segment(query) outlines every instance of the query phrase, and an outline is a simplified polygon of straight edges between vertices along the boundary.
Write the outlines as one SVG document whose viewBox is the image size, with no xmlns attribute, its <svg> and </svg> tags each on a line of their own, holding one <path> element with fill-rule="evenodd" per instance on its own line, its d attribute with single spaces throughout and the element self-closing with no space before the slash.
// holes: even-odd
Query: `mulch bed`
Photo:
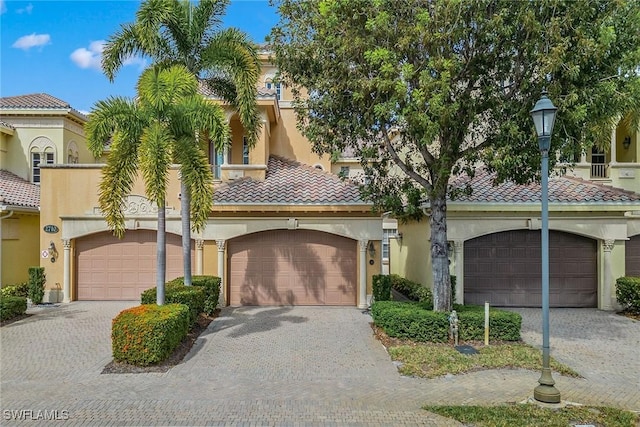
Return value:
<svg viewBox="0 0 640 427">
<path fill-rule="evenodd" d="M 213 315 L 209 316 L 201 314 L 192 328 L 182 342 L 167 359 L 157 364 L 148 366 L 137 366 L 126 363 L 112 361 L 103 368 L 102 374 L 116 374 L 139 373 L 164 373 L 168 371 L 174 366 L 180 364 L 191 349 L 202 332 L 204 332 L 212 321 L 219 315 L 220 310 L 217 308 Z"/>
<path fill-rule="evenodd" d="M 0 322 L 0 327 L 7 325 L 12 323 L 29 317 L 33 315 L 31 314 L 24 314 L 13 318 L 5 320 Z"/>
<path fill-rule="evenodd" d="M 635 312 L 625 311 L 621 311 L 623 312 L 618 312 L 617 314 L 639 321 L 640 321 L 640 312 Z"/>
</svg>

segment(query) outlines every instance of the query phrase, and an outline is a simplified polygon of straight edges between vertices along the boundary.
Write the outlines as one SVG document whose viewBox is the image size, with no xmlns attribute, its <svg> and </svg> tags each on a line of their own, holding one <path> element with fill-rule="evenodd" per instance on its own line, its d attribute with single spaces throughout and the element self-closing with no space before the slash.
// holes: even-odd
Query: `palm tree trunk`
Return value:
<svg viewBox="0 0 640 427">
<path fill-rule="evenodd" d="M 157 274 L 156 279 L 157 301 L 157 305 L 164 305 L 165 301 L 166 262 L 166 214 L 164 202 L 158 202 L 158 218 L 157 241 Z"/>
<path fill-rule="evenodd" d="M 184 180 L 181 181 L 181 214 L 182 236 L 183 266 L 184 285 L 191 286 L 192 284 L 191 255 L 190 220 L 190 193 L 189 189 L 185 184 Z"/>
</svg>

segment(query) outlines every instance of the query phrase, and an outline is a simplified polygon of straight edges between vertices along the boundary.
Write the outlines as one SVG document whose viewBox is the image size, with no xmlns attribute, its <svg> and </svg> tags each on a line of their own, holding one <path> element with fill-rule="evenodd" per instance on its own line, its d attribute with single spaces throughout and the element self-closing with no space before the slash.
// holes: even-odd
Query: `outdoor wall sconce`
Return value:
<svg viewBox="0 0 640 427">
<path fill-rule="evenodd" d="M 402 245 L 403 233 L 401 232 L 397 233 L 396 234 L 396 239 L 397 239 L 399 244 Z"/>
<path fill-rule="evenodd" d="M 629 135 L 625 137 L 622 144 L 625 150 L 629 149 L 631 144 L 631 138 Z"/>
<path fill-rule="evenodd" d="M 375 252 L 375 247 L 372 241 L 370 243 L 369 241 L 368 250 L 369 255 L 372 259 L 375 255 L 376 251 Z"/>
<path fill-rule="evenodd" d="M 53 241 L 50 241 L 50 246 L 49 244 L 48 250 L 50 257 L 50 261 L 54 264 L 58 256 L 58 254 L 57 250 Z"/>
</svg>

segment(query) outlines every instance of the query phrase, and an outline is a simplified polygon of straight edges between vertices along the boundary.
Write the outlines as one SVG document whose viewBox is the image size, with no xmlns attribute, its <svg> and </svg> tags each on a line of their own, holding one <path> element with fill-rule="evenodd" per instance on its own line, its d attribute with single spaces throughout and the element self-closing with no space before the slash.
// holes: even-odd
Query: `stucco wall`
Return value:
<svg viewBox="0 0 640 427">
<path fill-rule="evenodd" d="M 28 281 L 28 268 L 34 266 L 40 266 L 39 255 L 40 251 L 39 240 L 39 218 L 37 214 L 21 214 L 17 213 L 1 221 L 2 227 L 2 261 L 2 275 L 0 282 L 2 286 Z"/>
<path fill-rule="evenodd" d="M 404 224 L 400 222 L 398 224 L 398 232 L 403 234 L 401 243 L 393 240 L 390 241 L 391 256 L 390 259 L 390 273 L 399 275 L 413 281 L 421 283 L 430 287 L 432 283 L 432 276 L 430 255 L 430 247 L 429 224 L 427 218 L 419 222 L 412 222 Z"/>
</svg>

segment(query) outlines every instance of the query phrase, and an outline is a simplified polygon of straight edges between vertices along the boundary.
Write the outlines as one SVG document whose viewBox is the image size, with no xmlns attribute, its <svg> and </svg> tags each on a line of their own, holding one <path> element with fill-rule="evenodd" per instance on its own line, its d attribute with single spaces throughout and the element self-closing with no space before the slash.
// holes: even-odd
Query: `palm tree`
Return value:
<svg viewBox="0 0 640 427">
<path fill-rule="evenodd" d="M 175 66 L 164 68 L 153 66 L 143 72 L 137 84 L 137 98 L 133 100 L 120 97 L 113 97 L 97 103 L 92 110 L 85 128 L 89 147 L 95 156 L 102 155 L 107 142 L 111 139 L 111 145 L 99 188 L 99 204 L 107 223 L 118 237 L 122 237 L 125 231 L 123 204 L 125 198 L 130 194 L 135 179 L 141 172 L 146 193 L 150 200 L 156 203 L 158 210 L 157 249 L 157 305 L 164 305 L 164 286 L 166 277 L 165 212 L 165 203 L 169 170 L 174 159 L 179 161 L 182 182 L 189 188 L 196 190 L 193 202 L 194 226 L 198 230 L 205 224 L 212 205 L 212 174 L 206 157 L 195 139 L 197 129 L 215 136 L 215 146 L 222 149 L 229 140 L 228 128 L 222 108 L 205 100 L 198 92 L 198 81 L 184 66 Z"/>
<path fill-rule="evenodd" d="M 188 0 L 146 0 L 141 5 L 136 15 L 136 21 L 125 25 L 108 39 L 103 53 L 102 66 L 104 72 L 111 81 L 127 59 L 136 55 L 148 56 L 155 63 L 164 67 L 180 63 L 206 85 L 209 90 L 234 108 L 247 133 L 249 146 L 254 144 L 260 129 L 256 98 L 260 64 L 256 48 L 245 33 L 233 28 L 221 29 L 221 20 L 229 0 L 202 0 L 194 5 Z M 181 187 L 182 234 L 184 281 L 186 285 L 191 285 L 191 253 L 190 220 L 192 190 L 182 182 Z"/>
</svg>

